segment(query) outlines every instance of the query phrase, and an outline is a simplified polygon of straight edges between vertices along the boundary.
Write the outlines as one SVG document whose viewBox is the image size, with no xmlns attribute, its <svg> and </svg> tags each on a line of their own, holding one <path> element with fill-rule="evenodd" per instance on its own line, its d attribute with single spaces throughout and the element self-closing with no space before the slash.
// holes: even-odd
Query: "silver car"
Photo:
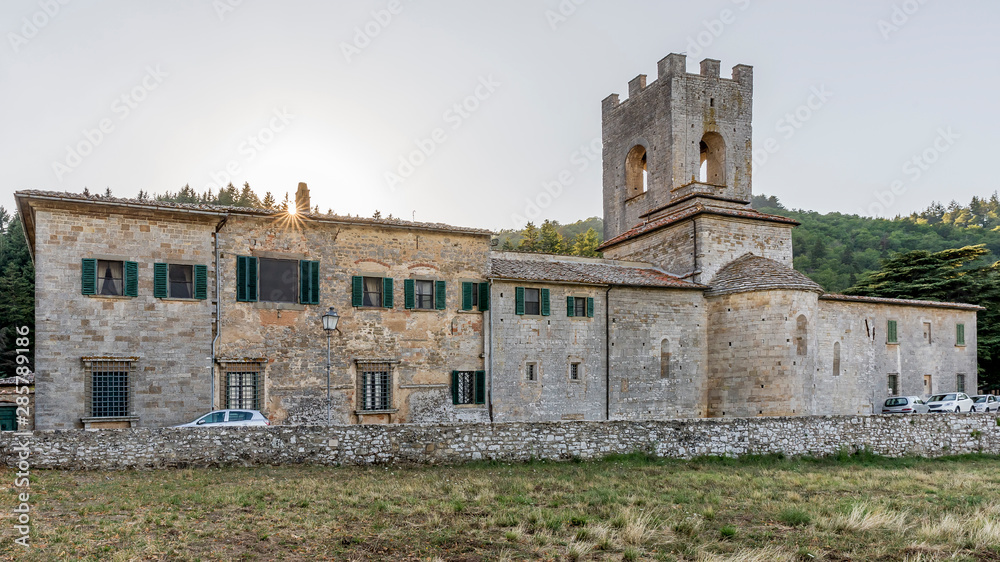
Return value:
<svg viewBox="0 0 1000 562">
<path fill-rule="evenodd" d="M 197 427 L 221 427 L 244 426 L 266 426 L 270 425 L 269 420 L 260 412 L 255 410 L 231 409 L 213 411 L 189 423 L 173 426 L 178 428 Z"/>
<path fill-rule="evenodd" d="M 904 414 L 921 413 L 928 413 L 928 407 L 920 397 L 916 396 L 895 396 L 887 399 L 884 403 L 881 412 L 883 414 L 891 414 L 900 413 Z"/>
<path fill-rule="evenodd" d="M 938 394 L 930 397 L 926 402 L 930 413 L 939 412 L 968 412 L 972 411 L 973 401 L 967 394 L 959 392 L 954 393 Z"/>
<path fill-rule="evenodd" d="M 974 401 L 972 412 L 983 412 L 987 413 L 992 412 L 1000 412 L 1000 400 L 997 396 L 991 395 L 979 395 L 971 397 Z"/>
</svg>

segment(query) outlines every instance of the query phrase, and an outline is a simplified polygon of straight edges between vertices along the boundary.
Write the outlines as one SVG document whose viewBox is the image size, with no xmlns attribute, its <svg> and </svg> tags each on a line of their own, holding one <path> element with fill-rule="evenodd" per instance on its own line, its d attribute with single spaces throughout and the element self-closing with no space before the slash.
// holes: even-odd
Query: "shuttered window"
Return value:
<svg viewBox="0 0 1000 562">
<path fill-rule="evenodd" d="M 887 323 L 887 343 L 893 344 L 898 343 L 897 326 L 897 320 L 889 320 Z"/>
<path fill-rule="evenodd" d="M 521 287 L 515 287 L 515 315 L 525 315 L 525 288 Z"/>
<path fill-rule="evenodd" d="M 961 346 L 966 345 L 965 340 L 965 325 L 960 323 L 956 325 L 956 345 Z"/>
<path fill-rule="evenodd" d="M 541 289 L 540 292 L 541 301 L 540 306 L 542 316 L 549 316 L 551 312 L 550 305 L 550 293 L 549 289 Z"/>
<path fill-rule="evenodd" d="M 485 371 L 452 371 L 452 394 L 453 404 L 458 405 L 485 404 Z"/>
<path fill-rule="evenodd" d="M 196 299 L 203 300 L 207 298 L 207 265 L 194 265 L 155 263 L 153 267 L 153 296 L 157 298 Z"/>
<path fill-rule="evenodd" d="M 566 309 L 567 317 L 583 317 L 592 318 L 594 315 L 594 299 L 587 297 L 573 297 L 571 296 L 566 298 Z"/>
<path fill-rule="evenodd" d="M 207 288 L 208 282 L 207 265 L 194 265 L 194 299 L 204 300 L 207 299 Z"/>
<path fill-rule="evenodd" d="M 119 296 L 138 297 L 138 263 L 131 261 L 121 261 L 90 259 L 81 259 L 81 294 L 86 295 Z"/>
<path fill-rule="evenodd" d="M 447 294 L 445 281 L 435 281 L 435 308 L 438 310 L 444 310 L 446 307 L 446 294 Z"/>
<path fill-rule="evenodd" d="M 479 311 L 488 311 L 490 308 L 490 285 L 487 283 L 478 283 L 478 289 L 479 293 L 478 300 Z"/>
<path fill-rule="evenodd" d="M 258 266 L 258 261 L 256 257 L 246 256 L 237 256 L 237 301 L 242 302 L 256 302 L 258 299 L 258 278 L 257 274 Z"/>
<path fill-rule="evenodd" d="M 393 308 L 394 304 L 393 294 L 394 288 L 394 283 L 392 278 L 354 276 L 352 280 L 352 306 L 357 307 Z"/>
</svg>

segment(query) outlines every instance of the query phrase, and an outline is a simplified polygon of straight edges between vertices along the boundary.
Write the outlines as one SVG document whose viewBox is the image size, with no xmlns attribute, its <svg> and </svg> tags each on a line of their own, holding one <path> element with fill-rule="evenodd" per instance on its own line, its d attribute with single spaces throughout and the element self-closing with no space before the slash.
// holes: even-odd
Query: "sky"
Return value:
<svg viewBox="0 0 1000 562">
<path fill-rule="evenodd" d="M 687 53 L 688 71 L 696 73 L 703 58 L 721 59 L 724 77 L 737 63 L 754 66 L 754 194 L 776 195 L 787 207 L 893 217 L 926 208 L 933 201 L 967 201 L 999 189 L 987 164 L 996 161 L 1000 80 L 1000 3 L 989 0 L 842 0 L 714 0 L 710 1 L 558 0 L 489 2 L 464 0 L 367 0 L 348 2 L 301 0 L 103 0 L 4 0 L 0 5 L 0 111 L 0 205 L 13 208 L 13 191 L 25 189 L 102 193 L 109 187 L 117 197 L 176 190 L 187 184 L 199 192 L 232 182 L 282 197 L 308 182 L 314 204 L 342 215 L 387 216 L 492 229 L 521 228 L 527 220 L 570 222 L 602 214 L 601 100 L 615 92 L 627 97 L 627 81 L 642 73 L 655 78 L 657 61 L 670 53 Z"/>
</svg>

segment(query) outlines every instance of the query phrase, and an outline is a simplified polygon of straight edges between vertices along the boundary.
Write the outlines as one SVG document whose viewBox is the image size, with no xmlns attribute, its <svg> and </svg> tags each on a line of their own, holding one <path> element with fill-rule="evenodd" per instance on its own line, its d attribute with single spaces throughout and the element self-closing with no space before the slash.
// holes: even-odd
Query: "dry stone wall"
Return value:
<svg viewBox="0 0 1000 562">
<path fill-rule="evenodd" d="M 893 457 L 915 455 L 931 457 L 971 453 L 1000 454 L 1000 428 L 995 415 L 979 414 L 940 415 L 749 418 L 627 422 L 578 422 L 424 425 L 284 426 L 213 429 L 171 429 L 49 430 L 20 435 L 9 432 L 0 433 L 0 463 L 16 467 L 22 443 L 30 452 L 27 460 L 33 469 L 113 470 L 188 467 L 306 464 L 316 465 L 437 464 L 490 460 L 515 462 L 533 459 L 598 458 L 612 454 L 646 451 L 662 457 L 681 458 L 710 455 L 740 456 L 749 454 L 824 455 L 867 449 L 877 454 Z"/>
</svg>

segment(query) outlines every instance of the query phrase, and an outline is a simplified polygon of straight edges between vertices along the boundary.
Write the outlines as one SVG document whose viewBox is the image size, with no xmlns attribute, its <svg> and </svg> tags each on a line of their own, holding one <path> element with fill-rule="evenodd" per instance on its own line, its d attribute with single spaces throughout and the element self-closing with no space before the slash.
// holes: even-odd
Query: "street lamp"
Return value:
<svg viewBox="0 0 1000 562">
<path fill-rule="evenodd" d="M 331 397 L 330 380 L 331 358 L 331 332 L 336 330 L 339 320 L 339 316 L 333 307 L 330 307 L 328 311 L 322 316 L 323 329 L 326 331 L 328 343 L 328 350 L 326 366 L 327 382 L 327 426 L 331 426 Z"/>
</svg>

